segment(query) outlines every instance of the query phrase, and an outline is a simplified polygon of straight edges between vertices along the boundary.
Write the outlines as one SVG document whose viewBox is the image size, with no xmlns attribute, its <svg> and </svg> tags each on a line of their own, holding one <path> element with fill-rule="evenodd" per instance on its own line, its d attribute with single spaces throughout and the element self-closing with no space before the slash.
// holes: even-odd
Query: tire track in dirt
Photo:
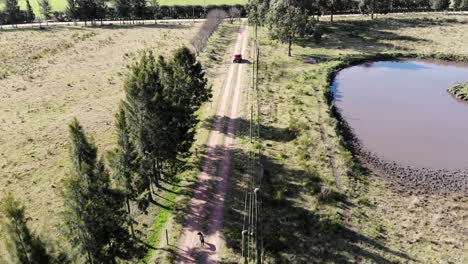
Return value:
<svg viewBox="0 0 468 264">
<path fill-rule="evenodd" d="M 187 218 L 178 247 L 177 263 L 217 263 L 219 260 L 219 250 L 223 240 L 221 234 L 225 195 L 227 187 L 227 178 L 230 170 L 236 125 L 236 121 L 242 85 L 243 64 L 232 64 L 229 69 L 225 88 L 216 114 L 216 118 L 207 145 L 207 156 L 204 161 L 203 167 L 195 193 L 191 201 Z M 240 28 L 235 47 L 234 52 L 245 54 L 248 36 L 248 27 L 243 25 Z M 218 164 L 217 155 L 217 148 L 223 137 L 224 120 L 227 109 L 231 104 L 231 111 L 227 116 L 229 120 L 223 146 L 223 153 L 221 159 Z M 202 231 L 205 224 L 207 232 L 205 240 L 207 244 L 201 249 L 197 233 Z M 214 178 L 218 181 L 214 195 L 210 195 L 211 182 Z M 234 73 L 237 69 L 237 77 L 235 80 L 236 85 L 233 87 Z M 205 223 L 205 214 L 210 216 L 207 223 Z M 234 96 L 229 98 L 233 90 L 234 87 Z M 212 211 L 207 211 L 212 207 Z"/>
<path fill-rule="evenodd" d="M 318 121 L 320 129 L 320 136 L 323 144 L 326 146 L 327 150 L 327 156 L 329 161 L 332 174 L 332 175 L 335 180 L 335 184 L 337 188 L 337 190 L 341 192 L 342 190 L 342 185 L 340 180 L 340 176 L 336 165 L 336 160 L 335 158 L 333 149 L 329 142 L 327 134 L 326 129 L 323 123 L 322 110 L 324 103 L 323 101 L 318 94 L 317 90 L 313 89 L 315 97 L 317 101 L 318 107 Z"/>
</svg>

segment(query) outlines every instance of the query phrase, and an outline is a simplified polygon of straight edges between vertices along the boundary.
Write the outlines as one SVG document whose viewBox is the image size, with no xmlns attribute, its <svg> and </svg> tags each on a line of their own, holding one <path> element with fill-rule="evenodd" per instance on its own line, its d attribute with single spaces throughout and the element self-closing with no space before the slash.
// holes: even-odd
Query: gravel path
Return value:
<svg viewBox="0 0 468 264">
<path fill-rule="evenodd" d="M 236 122 L 242 86 L 242 80 L 245 64 L 232 64 L 229 69 L 222 96 L 216 115 L 216 119 L 207 144 L 207 154 L 203 166 L 203 170 L 198 180 L 198 184 L 190 205 L 186 223 L 180 240 L 178 246 L 178 251 L 177 263 L 216 263 L 220 260 L 219 252 L 223 239 L 221 234 L 225 195 L 227 187 L 227 178 L 230 171 L 233 145 L 234 145 L 234 136 L 236 128 Z M 248 37 L 248 26 L 241 26 L 234 50 L 237 53 L 245 54 Z M 205 246 L 201 247 L 197 233 L 206 230 L 205 236 Z M 229 121 L 227 125 L 226 135 L 223 135 L 224 127 L 223 117 L 228 117 Z M 213 179 L 216 179 L 215 193 L 210 193 Z M 222 142 L 222 154 L 218 157 L 220 146 Z M 230 105 L 231 107 L 230 112 L 227 112 Z M 237 72 L 237 76 L 233 75 Z"/>
</svg>

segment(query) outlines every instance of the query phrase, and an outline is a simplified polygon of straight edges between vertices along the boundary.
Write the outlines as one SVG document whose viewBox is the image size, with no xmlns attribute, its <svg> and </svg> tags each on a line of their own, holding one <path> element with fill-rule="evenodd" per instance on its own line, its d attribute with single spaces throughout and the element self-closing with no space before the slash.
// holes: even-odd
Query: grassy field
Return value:
<svg viewBox="0 0 468 264">
<path fill-rule="evenodd" d="M 32 228 L 47 237 L 54 238 L 60 237 L 59 224 L 63 202 L 60 196 L 61 182 L 70 172 L 67 125 L 75 116 L 79 119 L 88 134 L 94 138 L 102 155 L 114 146 L 114 116 L 119 102 L 123 95 L 123 81 L 134 59 L 144 48 L 154 50 L 159 54 L 164 55 L 183 45 L 188 45 L 190 39 L 197 31 L 200 24 L 161 24 L 155 25 L 119 26 L 95 28 L 69 27 L 57 27 L 44 30 L 34 30 L 28 29 L 3 31 L 0 35 L 0 77 L 0 144 L 0 197 L 9 192 L 13 193 L 26 205 L 26 209 Z M 148 230 L 147 226 L 153 222 L 151 213 L 147 216 L 141 216 L 139 229 Z M 146 234 L 142 234 L 143 240 Z"/>
<path fill-rule="evenodd" d="M 329 106 L 327 98 L 331 74 L 335 69 L 359 59 L 373 56 L 377 53 L 408 53 L 431 57 L 447 56 L 457 58 L 468 58 L 468 17 L 440 16 L 386 16 L 374 21 L 363 18 L 339 18 L 333 25 L 326 21 L 322 24 L 326 33 L 321 43 L 316 45 L 312 40 L 304 40 L 298 45 L 293 45 L 293 57 L 287 57 L 287 46 L 269 39 L 265 29 L 260 30 L 261 59 L 260 106 L 260 139 L 252 144 L 248 141 L 250 117 L 250 112 L 246 104 L 241 118 L 233 174 L 231 178 L 224 223 L 224 233 L 229 250 L 225 252 L 224 259 L 225 263 L 237 263 L 240 258 L 240 244 L 243 221 L 245 177 L 248 171 L 246 163 L 250 149 L 261 149 L 264 174 L 261 187 L 264 237 L 265 263 L 465 263 L 468 259 L 467 247 L 468 201 L 466 194 L 437 195 L 420 193 L 416 190 L 405 190 L 391 184 L 362 167 L 353 157 L 348 148 L 346 138 Z M 331 60 L 315 64 L 305 64 L 304 59 L 311 57 L 323 57 Z M 250 95 L 250 101 L 256 102 L 256 93 Z"/>
<path fill-rule="evenodd" d="M 225 5 L 246 4 L 248 0 L 159 0 L 158 3 L 165 6 L 176 5 Z M 50 1 L 53 11 L 65 11 L 67 6 L 67 0 L 52 0 Z M 39 7 L 38 0 L 30 0 L 30 3 L 37 17 L 41 16 Z M 26 0 L 19 0 L 19 5 L 21 10 L 26 10 Z M 3 1 L 0 1 L 0 9 L 4 7 Z"/>
</svg>

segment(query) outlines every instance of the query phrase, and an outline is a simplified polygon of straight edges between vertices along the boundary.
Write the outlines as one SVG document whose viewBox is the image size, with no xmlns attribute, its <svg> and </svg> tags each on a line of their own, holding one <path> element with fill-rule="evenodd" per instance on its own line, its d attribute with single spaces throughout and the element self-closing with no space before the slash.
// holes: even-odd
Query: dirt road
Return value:
<svg viewBox="0 0 468 264">
<path fill-rule="evenodd" d="M 215 121 L 212 128 L 207 145 L 207 155 L 204 161 L 202 173 L 199 177 L 198 184 L 191 202 L 187 219 L 178 247 L 178 254 L 177 263 L 218 263 L 220 256 L 219 254 L 223 239 L 221 234 L 224 205 L 228 175 L 230 171 L 232 152 L 236 127 L 236 121 L 242 88 L 242 81 L 245 64 L 232 64 L 229 69 L 224 89 L 221 94 L 221 99 L 217 109 Z M 233 53 L 246 54 L 248 35 L 248 26 L 241 25 Z M 200 247 L 198 232 L 205 233 L 205 247 Z M 215 187 L 211 188 L 214 182 Z"/>
</svg>

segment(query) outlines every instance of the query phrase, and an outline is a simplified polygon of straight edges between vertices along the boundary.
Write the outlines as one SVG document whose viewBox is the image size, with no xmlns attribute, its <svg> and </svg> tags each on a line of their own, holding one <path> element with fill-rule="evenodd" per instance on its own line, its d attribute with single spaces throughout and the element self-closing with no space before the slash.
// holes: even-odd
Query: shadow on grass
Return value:
<svg viewBox="0 0 468 264">
<path fill-rule="evenodd" d="M 263 140 L 267 140 L 281 142 L 288 142 L 294 140 L 298 135 L 292 130 L 288 128 L 279 128 L 263 125 L 261 125 L 260 130 L 261 131 L 260 138 Z M 227 134 L 227 125 L 231 120 L 231 118 L 227 117 L 212 116 L 212 117 L 206 119 L 203 125 L 204 128 L 207 129 L 220 132 L 220 133 Z M 236 134 L 237 137 L 250 137 L 250 131 L 247 129 L 250 125 L 250 121 L 242 118 L 236 118 L 235 121 L 238 128 Z M 223 123 L 222 129 L 218 130 L 212 126 L 218 118 L 221 118 Z"/>
<path fill-rule="evenodd" d="M 339 20 L 332 23 L 327 22 L 323 22 L 324 28 L 325 36 L 320 44 L 314 44 L 313 38 L 305 38 L 299 41 L 298 44 L 305 47 L 319 47 L 327 49 L 351 49 L 362 52 L 381 52 L 396 48 L 400 50 L 406 50 L 406 47 L 395 46 L 394 44 L 385 41 L 425 42 L 429 41 L 423 37 L 416 37 L 401 35 L 394 31 L 406 28 L 416 28 L 438 26 L 446 26 L 460 24 L 464 23 L 455 19 L 446 19 L 416 18 L 412 19 L 408 18 L 380 18 L 372 21 L 368 20 Z"/>
<path fill-rule="evenodd" d="M 348 201 L 346 196 L 339 193 L 336 193 L 320 199 L 324 185 L 318 176 L 305 171 L 289 169 L 263 155 L 264 174 L 261 187 L 262 215 L 260 224 L 263 234 L 263 242 L 266 258 L 275 259 L 276 263 L 353 263 L 367 261 L 378 263 L 393 263 L 384 256 L 398 257 L 406 261 L 416 261 L 404 253 L 392 250 L 384 245 L 383 241 L 365 236 L 354 230 L 344 223 L 345 216 L 339 213 L 333 214 L 321 214 L 317 211 L 308 209 L 307 201 L 297 202 L 303 193 L 318 195 L 320 203 L 339 209 L 351 209 L 354 205 Z M 244 216 L 244 185 L 242 180 L 245 175 L 248 154 L 241 150 L 235 150 L 234 157 L 234 168 L 231 173 L 230 184 L 231 188 L 226 201 L 227 205 L 225 210 L 224 233 L 228 247 L 239 253 L 241 249 L 241 245 Z"/>
</svg>

